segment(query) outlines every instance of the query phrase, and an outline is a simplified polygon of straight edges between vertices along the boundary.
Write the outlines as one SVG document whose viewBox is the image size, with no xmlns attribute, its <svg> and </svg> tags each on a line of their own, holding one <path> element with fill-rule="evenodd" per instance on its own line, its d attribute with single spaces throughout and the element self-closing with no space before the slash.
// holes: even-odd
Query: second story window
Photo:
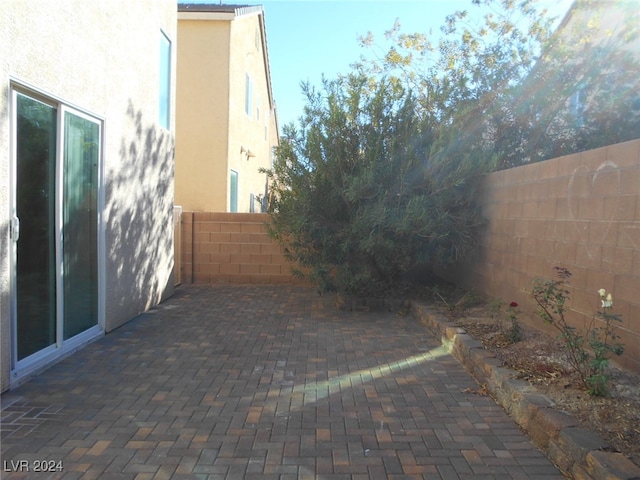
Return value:
<svg viewBox="0 0 640 480">
<path fill-rule="evenodd" d="M 252 116 L 253 108 L 253 82 L 251 77 L 247 72 L 246 76 L 245 93 L 245 113 L 250 117 Z"/>
<path fill-rule="evenodd" d="M 574 121 L 575 125 L 579 127 L 583 125 L 584 121 L 584 115 L 586 104 L 586 94 L 584 86 L 579 86 L 571 96 L 569 99 L 569 108 Z"/>
<path fill-rule="evenodd" d="M 160 60 L 159 83 L 159 122 L 162 127 L 166 129 L 170 129 L 170 116 L 171 86 L 171 42 L 167 36 L 161 30 L 160 41 Z"/>
</svg>

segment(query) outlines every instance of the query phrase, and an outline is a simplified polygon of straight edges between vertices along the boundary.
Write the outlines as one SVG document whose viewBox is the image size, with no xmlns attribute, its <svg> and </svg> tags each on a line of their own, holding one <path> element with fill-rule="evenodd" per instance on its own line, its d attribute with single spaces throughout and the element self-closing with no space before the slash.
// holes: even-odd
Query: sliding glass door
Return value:
<svg viewBox="0 0 640 480">
<path fill-rule="evenodd" d="M 99 146 L 99 126 L 94 122 L 70 113 L 66 112 L 64 128 L 64 150 L 62 218 L 63 297 L 64 313 L 64 340 L 68 339 L 97 324 L 98 320 L 97 289 L 97 193 Z"/>
<path fill-rule="evenodd" d="M 17 357 L 18 361 L 56 343 L 56 331 L 55 192 L 56 162 L 57 110 L 52 106 L 18 94 L 17 98 L 16 143 L 16 215 L 20 222 L 18 230 L 13 232 L 16 245 L 16 275 L 15 288 L 17 304 Z"/>
<path fill-rule="evenodd" d="M 12 239 L 14 243 L 12 287 L 14 346 L 13 360 L 14 368 L 23 362 L 63 350 L 67 341 L 92 329 L 98 329 L 98 207 L 101 122 L 57 102 L 14 90 L 14 181 Z"/>
</svg>

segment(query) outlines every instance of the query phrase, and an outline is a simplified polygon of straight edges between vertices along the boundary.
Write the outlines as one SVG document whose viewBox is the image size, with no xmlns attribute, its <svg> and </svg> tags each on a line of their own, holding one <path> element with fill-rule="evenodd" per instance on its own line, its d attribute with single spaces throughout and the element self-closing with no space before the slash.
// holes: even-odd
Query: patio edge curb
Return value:
<svg viewBox="0 0 640 480">
<path fill-rule="evenodd" d="M 514 378 L 513 371 L 505 367 L 489 351 L 485 350 L 481 342 L 474 339 L 462 328 L 458 327 L 427 305 L 416 301 L 411 301 L 411 311 L 416 319 L 430 330 L 447 350 L 470 372 L 479 384 L 483 386 L 494 399 L 527 434 L 531 440 L 560 470 L 563 474 L 573 479 L 612 480 L 640 480 L 640 468 L 623 455 L 609 451 L 610 447 L 597 433 L 580 428 L 579 423 L 571 414 L 555 409 L 555 404 L 528 382 Z"/>
</svg>

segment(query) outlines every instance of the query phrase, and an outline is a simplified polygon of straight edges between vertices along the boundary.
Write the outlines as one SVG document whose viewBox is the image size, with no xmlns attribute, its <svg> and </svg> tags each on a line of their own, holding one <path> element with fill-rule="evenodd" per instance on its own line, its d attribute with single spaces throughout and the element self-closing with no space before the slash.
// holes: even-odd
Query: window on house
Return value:
<svg viewBox="0 0 640 480">
<path fill-rule="evenodd" d="M 571 96 L 569 100 L 569 108 L 572 116 L 577 126 L 582 126 L 584 122 L 584 118 L 586 95 L 585 89 L 583 86 L 579 86 Z"/>
<path fill-rule="evenodd" d="M 252 116 L 253 108 L 253 84 L 251 76 L 247 72 L 246 76 L 245 95 L 245 113 L 250 117 Z"/>
<path fill-rule="evenodd" d="M 230 186 L 229 190 L 230 194 L 229 203 L 229 211 L 233 213 L 238 211 L 238 174 L 235 170 L 231 170 L 230 175 Z"/>
<path fill-rule="evenodd" d="M 159 83 L 159 122 L 162 127 L 166 129 L 170 129 L 170 109 L 171 69 L 171 42 L 167 36 L 161 30 L 160 41 L 160 60 Z"/>
<path fill-rule="evenodd" d="M 268 139 L 268 126 L 271 116 L 271 114 L 269 110 L 267 110 L 264 116 L 265 120 L 264 125 L 264 140 L 267 141 Z"/>
</svg>

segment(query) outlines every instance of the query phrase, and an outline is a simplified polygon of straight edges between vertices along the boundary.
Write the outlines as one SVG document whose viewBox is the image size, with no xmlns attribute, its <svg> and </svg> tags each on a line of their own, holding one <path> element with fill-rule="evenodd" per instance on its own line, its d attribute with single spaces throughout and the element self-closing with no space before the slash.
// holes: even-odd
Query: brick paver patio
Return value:
<svg viewBox="0 0 640 480">
<path fill-rule="evenodd" d="M 172 299 L 69 357 L 24 385 L 2 395 L 2 478 L 129 479 L 416 479 L 562 479 L 562 475 L 489 397 L 475 394 L 478 387 L 472 378 L 413 317 L 385 313 L 349 313 L 337 311 L 331 301 L 304 287 L 234 286 L 191 286 L 180 288 Z M 35 473 L 34 468 L 43 460 L 53 461 L 45 466 L 64 470 L 51 473 Z"/>
</svg>

